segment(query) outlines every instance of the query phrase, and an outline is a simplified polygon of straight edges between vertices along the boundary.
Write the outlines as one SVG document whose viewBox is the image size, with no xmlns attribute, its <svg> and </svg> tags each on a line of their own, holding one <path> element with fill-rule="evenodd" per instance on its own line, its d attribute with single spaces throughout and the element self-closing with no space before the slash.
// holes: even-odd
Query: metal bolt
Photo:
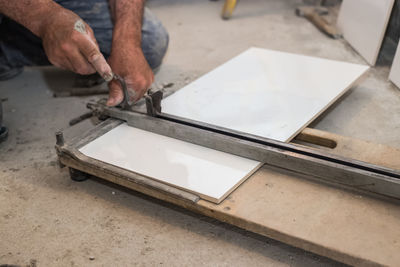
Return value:
<svg viewBox="0 0 400 267">
<path fill-rule="evenodd" d="M 65 145 L 64 144 L 64 137 L 62 131 L 57 131 L 55 135 L 56 135 L 56 145 L 61 146 Z"/>
</svg>

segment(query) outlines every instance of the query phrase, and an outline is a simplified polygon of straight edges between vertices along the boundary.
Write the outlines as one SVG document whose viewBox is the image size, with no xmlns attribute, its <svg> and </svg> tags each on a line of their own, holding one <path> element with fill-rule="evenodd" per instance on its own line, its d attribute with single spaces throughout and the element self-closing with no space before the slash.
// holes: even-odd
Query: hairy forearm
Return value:
<svg viewBox="0 0 400 267">
<path fill-rule="evenodd" d="M 119 43 L 124 42 L 128 42 L 136 47 L 141 47 L 141 33 L 143 14 L 145 0 L 109 0 L 112 15 L 114 23 L 113 40 L 113 45 Z"/>
<path fill-rule="evenodd" d="M 6 0 L 0 0 L 0 12 L 10 18 L 16 21 L 27 28 L 31 31 L 37 36 L 41 36 L 43 29 L 44 21 L 48 16 L 61 8 L 61 7 L 52 0 L 12 0 L 14 1 Z"/>
</svg>

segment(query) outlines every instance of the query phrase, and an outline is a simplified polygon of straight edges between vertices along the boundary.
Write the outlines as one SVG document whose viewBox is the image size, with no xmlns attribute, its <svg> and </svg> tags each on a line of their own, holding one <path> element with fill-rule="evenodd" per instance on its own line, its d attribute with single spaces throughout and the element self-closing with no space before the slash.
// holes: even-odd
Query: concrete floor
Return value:
<svg viewBox="0 0 400 267">
<path fill-rule="evenodd" d="M 81 183 L 72 182 L 66 169 L 59 169 L 56 163 L 54 131 L 67 127 L 70 119 L 85 112 L 85 101 L 98 97 L 53 98 L 51 91 L 70 87 L 73 75 L 51 68 L 27 68 L 21 76 L 10 81 L 0 83 L 0 96 L 9 98 L 4 104 L 6 125 L 11 129 L 8 141 L 0 145 L 0 264 L 28 264 L 32 259 L 37 261 L 38 266 L 142 266 L 162 265 L 273 266 L 337 266 L 341 264 L 286 245 L 185 211 L 121 188 L 91 180 Z M 219 17 L 222 2 L 187 0 L 149 0 L 148 4 L 164 23 L 169 31 L 171 39 L 170 47 L 165 63 L 156 77 L 157 84 L 173 81 L 175 90 L 212 69 L 251 46 L 261 47 L 358 63 L 365 63 L 345 42 L 328 39 L 305 20 L 294 16 L 294 9 L 301 0 L 255 0 L 241 1 L 232 20 L 223 22 Z M 343 97 L 340 101 L 321 116 L 312 126 L 321 129 L 400 148 L 400 91 L 387 81 L 389 67 L 379 66 L 370 71 L 367 78 Z M 90 127 L 89 120 L 70 130 L 72 135 Z"/>
</svg>

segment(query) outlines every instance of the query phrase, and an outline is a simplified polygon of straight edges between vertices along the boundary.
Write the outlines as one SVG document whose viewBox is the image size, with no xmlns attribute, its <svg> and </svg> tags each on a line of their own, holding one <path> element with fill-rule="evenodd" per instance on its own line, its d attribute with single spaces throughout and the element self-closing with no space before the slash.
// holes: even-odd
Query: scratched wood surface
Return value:
<svg viewBox="0 0 400 267">
<path fill-rule="evenodd" d="M 219 218 L 247 229 L 273 238 L 292 245 L 353 265 L 379 265 L 398 266 L 400 262 L 400 209 L 399 203 L 338 188 L 312 181 L 298 174 L 273 167 L 265 166 L 254 175 L 219 205 L 212 205 L 208 202 L 200 200 L 198 204 L 205 207 L 209 215 L 215 217 L 217 212 Z M 336 141 L 337 145 L 335 149 L 321 148 L 338 154 L 393 168 L 400 168 L 400 151 L 383 145 L 378 145 L 317 130 L 306 128 L 301 134 L 319 138 L 323 138 Z"/>
<path fill-rule="evenodd" d="M 270 166 L 265 166 L 258 171 L 222 202 L 218 205 L 204 200 L 193 202 L 131 182 L 115 173 L 103 171 L 99 168 L 92 168 L 84 163 L 61 155 L 59 160 L 68 166 L 83 170 L 102 178 L 146 194 L 197 212 L 283 242 L 348 264 L 362 266 L 398 266 L 400 259 L 400 205 L 398 201 L 367 195 L 314 181 L 300 174 L 280 169 Z M 393 168 L 400 168 L 400 151 L 383 145 L 378 145 L 317 130 L 307 128 L 296 138 L 303 142 L 321 143 L 326 146 L 319 148 L 338 154 Z"/>
</svg>

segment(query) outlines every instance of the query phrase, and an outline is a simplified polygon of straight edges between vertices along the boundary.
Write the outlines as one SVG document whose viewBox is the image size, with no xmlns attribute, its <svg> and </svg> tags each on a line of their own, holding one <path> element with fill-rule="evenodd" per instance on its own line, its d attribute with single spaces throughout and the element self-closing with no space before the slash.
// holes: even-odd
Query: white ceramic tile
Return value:
<svg viewBox="0 0 400 267">
<path fill-rule="evenodd" d="M 399 43 L 396 52 L 391 68 L 389 76 L 389 78 L 399 89 L 400 87 L 400 41 Z"/>
<path fill-rule="evenodd" d="M 293 54 L 257 48 L 251 48 L 200 78 L 162 101 L 162 112 L 235 130 L 287 142 L 291 139 L 340 96 L 367 70 L 368 66 Z"/>
<path fill-rule="evenodd" d="M 367 62 L 372 65 L 375 65 L 388 23 L 394 2 L 394 0 L 343 0 L 338 18 L 338 27 L 342 32 L 344 37 L 355 50 L 359 52 L 360 55 L 364 57 Z"/>
<path fill-rule="evenodd" d="M 261 166 L 259 162 L 193 144 L 142 130 L 122 124 L 81 148 L 80 151 L 87 156 L 137 173 L 196 194 L 203 198 L 213 202 L 219 203 L 242 182 Z"/>
</svg>

